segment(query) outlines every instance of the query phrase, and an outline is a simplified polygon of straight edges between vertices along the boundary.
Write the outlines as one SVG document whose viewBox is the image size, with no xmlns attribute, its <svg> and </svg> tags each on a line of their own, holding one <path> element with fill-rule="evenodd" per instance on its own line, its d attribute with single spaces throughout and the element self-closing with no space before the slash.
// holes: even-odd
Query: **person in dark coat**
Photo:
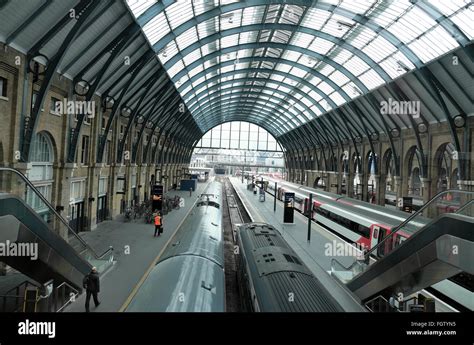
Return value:
<svg viewBox="0 0 474 345">
<path fill-rule="evenodd" d="M 94 301 L 95 307 L 99 307 L 100 303 L 98 299 L 98 294 L 100 291 L 100 279 L 96 267 L 93 267 L 91 272 L 86 276 L 85 277 L 83 282 L 83 286 L 86 290 L 86 299 L 85 304 L 86 312 L 89 312 L 89 306 L 91 295 L 92 295 Z"/>
</svg>

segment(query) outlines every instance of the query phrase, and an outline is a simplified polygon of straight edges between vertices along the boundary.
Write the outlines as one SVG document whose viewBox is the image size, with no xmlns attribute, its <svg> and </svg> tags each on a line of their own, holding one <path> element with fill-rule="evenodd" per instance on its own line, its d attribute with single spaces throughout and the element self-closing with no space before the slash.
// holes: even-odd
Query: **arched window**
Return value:
<svg viewBox="0 0 474 345">
<path fill-rule="evenodd" d="M 31 169 L 28 170 L 27 175 L 29 179 L 35 186 L 38 191 L 49 201 L 51 201 L 53 177 L 53 165 L 54 159 L 53 146 L 51 141 L 47 134 L 43 132 L 40 132 L 35 135 L 31 144 L 30 161 L 31 165 Z M 39 213 L 47 213 L 48 211 L 46 206 L 35 193 L 27 192 L 27 201 L 29 205 Z"/>
<path fill-rule="evenodd" d="M 32 151 L 30 157 L 31 162 L 37 163 L 38 162 L 52 163 L 53 159 L 52 146 L 49 139 L 46 134 L 42 133 L 37 133 L 34 138 L 32 145 Z"/>
</svg>

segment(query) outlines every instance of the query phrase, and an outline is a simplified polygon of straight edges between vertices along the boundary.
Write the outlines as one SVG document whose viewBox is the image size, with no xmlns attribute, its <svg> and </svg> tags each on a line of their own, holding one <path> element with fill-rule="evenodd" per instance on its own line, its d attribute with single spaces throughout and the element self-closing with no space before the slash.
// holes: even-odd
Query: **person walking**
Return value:
<svg viewBox="0 0 474 345">
<path fill-rule="evenodd" d="M 155 217 L 154 220 L 155 224 L 155 228 L 154 237 L 159 236 L 162 232 L 162 218 L 160 212 L 158 212 Z"/>
<path fill-rule="evenodd" d="M 100 280 L 98 272 L 96 267 L 93 267 L 91 272 L 87 275 L 85 277 L 83 281 L 83 286 L 86 290 L 86 297 L 85 306 L 86 312 L 90 312 L 89 307 L 91 295 L 94 301 L 95 307 L 99 307 L 100 303 L 98 299 L 98 294 L 100 291 Z"/>
</svg>

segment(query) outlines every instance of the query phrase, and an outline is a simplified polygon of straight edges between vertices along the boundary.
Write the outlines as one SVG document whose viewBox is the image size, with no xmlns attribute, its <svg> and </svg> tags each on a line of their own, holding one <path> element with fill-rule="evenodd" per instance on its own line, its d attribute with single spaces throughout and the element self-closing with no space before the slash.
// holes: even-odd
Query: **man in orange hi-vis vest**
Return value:
<svg viewBox="0 0 474 345">
<path fill-rule="evenodd" d="M 162 217 L 160 212 L 158 212 L 155 217 L 154 220 L 155 224 L 155 228 L 154 237 L 159 236 L 162 232 L 162 224 L 163 222 Z"/>
</svg>

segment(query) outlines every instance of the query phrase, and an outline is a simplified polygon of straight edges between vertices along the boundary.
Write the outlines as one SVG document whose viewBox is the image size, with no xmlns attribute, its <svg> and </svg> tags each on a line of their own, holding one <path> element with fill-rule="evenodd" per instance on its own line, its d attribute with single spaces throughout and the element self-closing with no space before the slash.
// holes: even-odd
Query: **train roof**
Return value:
<svg viewBox="0 0 474 345">
<path fill-rule="evenodd" d="M 153 268 L 135 295 L 125 311 L 132 312 L 225 312 L 224 302 L 225 286 L 224 273 L 221 267 L 214 262 L 199 256 L 176 256 L 160 262 Z"/>
<path fill-rule="evenodd" d="M 212 260 L 222 267 L 224 267 L 223 247 L 222 216 L 222 209 L 216 205 L 222 205 L 222 184 L 218 182 L 210 183 L 203 194 L 210 192 L 214 201 L 210 202 L 202 201 L 198 201 L 196 205 L 180 227 L 170 243 L 163 253 L 161 261 L 173 256 L 184 255 L 195 255 L 204 257 Z"/>
<path fill-rule="evenodd" d="M 247 263 L 252 275 L 254 287 L 259 297 L 259 306 L 261 311 L 266 312 L 330 312 L 343 311 L 340 306 L 319 281 L 315 277 L 295 252 L 283 238 L 279 231 L 267 224 L 259 224 L 252 223 L 241 225 L 238 229 L 242 253 L 247 259 Z"/>
</svg>

